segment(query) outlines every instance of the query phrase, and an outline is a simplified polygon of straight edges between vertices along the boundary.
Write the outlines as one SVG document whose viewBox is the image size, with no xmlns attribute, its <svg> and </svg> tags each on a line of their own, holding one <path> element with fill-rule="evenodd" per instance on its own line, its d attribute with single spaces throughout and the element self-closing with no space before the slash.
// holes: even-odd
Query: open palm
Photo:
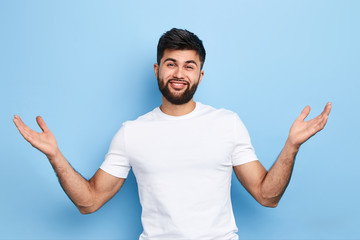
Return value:
<svg viewBox="0 0 360 240">
<path fill-rule="evenodd" d="M 55 156 L 58 151 L 58 148 L 56 140 L 54 136 L 51 132 L 46 125 L 44 121 L 40 116 L 36 117 L 36 120 L 39 126 L 42 130 L 42 132 L 40 133 L 35 131 L 30 128 L 23 122 L 19 116 L 15 115 L 13 120 L 16 126 L 21 134 L 24 138 L 26 140 L 34 147 L 41 151 L 42 152 L 49 158 L 51 158 Z"/>
<path fill-rule="evenodd" d="M 322 130 L 327 122 L 328 117 L 331 109 L 331 103 L 327 103 L 322 113 L 318 116 L 308 121 L 305 121 L 305 118 L 309 115 L 310 111 L 310 107 L 308 106 L 305 107 L 298 118 L 295 120 L 290 130 L 289 137 L 290 142 L 295 145 L 299 146 L 310 138 L 318 132 Z"/>
</svg>

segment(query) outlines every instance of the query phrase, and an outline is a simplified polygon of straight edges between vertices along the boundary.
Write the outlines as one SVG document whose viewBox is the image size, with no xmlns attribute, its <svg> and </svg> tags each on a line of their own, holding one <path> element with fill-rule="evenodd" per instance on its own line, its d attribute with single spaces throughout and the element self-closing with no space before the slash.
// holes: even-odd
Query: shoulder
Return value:
<svg viewBox="0 0 360 240">
<path fill-rule="evenodd" d="M 151 121 L 157 118 L 158 117 L 159 107 L 157 107 L 152 110 L 148 112 L 147 113 L 140 116 L 135 120 L 129 122 L 138 122 L 147 121 Z"/>
<path fill-rule="evenodd" d="M 202 104 L 202 105 L 204 116 L 207 116 L 207 119 L 211 121 L 218 126 L 221 125 L 226 125 L 228 128 L 235 129 L 235 131 L 245 132 L 247 131 L 245 126 L 243 122 L 237 113 L 231 110 L 230 110 L 223 108 L 218 108 L 218 109 L 211 106 Z"/>
<path fill-rule="evenodd" d="M 137 125 L 140 124 L 154 121 L 155 120 L 159 117 L 158 116 L 157 112 L 159 111 L 158 108 L 156 108 L 140 116 L 134 120 L 130 120 L 126 121 L 122 124 L 122 128 L 129 126 Z"/>
<path fill-rule="evenodd" d="M 219 118 L 230 119 L 234 120 L 234 118 L 239 118 L 238 114 L 233 111 L 223 108 L 215 108 L 209 105 L 201 104 L 203 103 L 198 103 L 200 108 L 199 112 L 200 112 L 203 114 L 211 115 L 212 117 Z"/>
</svg>

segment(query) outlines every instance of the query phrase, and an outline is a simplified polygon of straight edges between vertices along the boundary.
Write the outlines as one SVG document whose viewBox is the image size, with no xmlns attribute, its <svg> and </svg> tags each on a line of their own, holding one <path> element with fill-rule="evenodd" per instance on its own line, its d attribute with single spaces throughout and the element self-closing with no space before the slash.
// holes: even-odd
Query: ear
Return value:
<svg viewBox="0 0 360 240">
<path fill-rule="evenodd" d="M 199 85 L 204 75 L 204 72 L 205 71 L 201 70 L 199 78 L 199 83 L 198 83 Z"/>
<path fill-rule="evenodd" d="M 158 78 L 159 66 L 156 62 L 154 65 L 154 70 L 156 77 L 157 78 Z"/>
</svg>

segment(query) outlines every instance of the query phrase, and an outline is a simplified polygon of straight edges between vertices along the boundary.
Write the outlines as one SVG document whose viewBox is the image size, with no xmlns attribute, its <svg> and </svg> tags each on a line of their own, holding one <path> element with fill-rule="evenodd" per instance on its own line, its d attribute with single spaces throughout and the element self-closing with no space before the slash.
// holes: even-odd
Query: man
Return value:
<svg viewBox="0 0 360 240">
<path fill-rule="evenodd" d="M 317 117 L 309 121 L 304 121 L 311 109 L 307 105 L 291 127 L 288 138 L 282 151 L 272 168 L 267 172 L 257 159 L 246 129 L 237 114 L 223 109 L 216 109 L 193 100 L 193 96 L 204 75 L 202 68 L 205 60 L 205 50 L 201 40 L 195 35 L 187 30 L 171 29 L 159 39 L 157 60 L 154 69 L 162 96 L 161 106 L 135 120 L 124 123 L 113 139 L 103 165 L 88 182 L 72 168 L 58 148 L 55 138 L 41 117 L 37 117 L 37 121 L 43 132 L 37 133 L 25 125 L 18 116 L 13 117 L 15 124 L 25 139 L 46 155 L 55 170 L 65 192 L 83 214 L 91 213 L 97 210 L 111 198 L 122 186 L 131 167 L 135 175 L 138 184 L 142 213 L 143 232 L 139 239 L 238 239 L 236 227 L 230 197 L 231 174 L 233 169 L 238 179 L 253 197 L 261 204 L 268 207 L 276 207 L 289 182 L 295 158 L 301 144 L 325 127 L 332 103 L 327 104 L 323 112 Z"/>
</svg>

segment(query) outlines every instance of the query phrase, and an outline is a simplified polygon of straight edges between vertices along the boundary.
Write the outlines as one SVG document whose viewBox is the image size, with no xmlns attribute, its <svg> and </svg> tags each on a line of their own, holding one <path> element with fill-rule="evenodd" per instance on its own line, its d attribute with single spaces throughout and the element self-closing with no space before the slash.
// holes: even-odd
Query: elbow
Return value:
<svg viewBox="0 0 360 240">
<path fill-rule="evenodd" d="M 77 204 L 77 207 L 80 213 L 84 215 L 90 214 L 95 212 L 99 209 L 98 208 L 92 205 L 88 206 L 78 206 Z"/>
<path fill-rule="evenodd" d="M 84 215 L 90 214 L 96 212 L 96 210 L 89 208 L 82 208 L 78 207 L 79 212 Z"/>
<path fill-rule="evenodd" d="M 270 208 L 276 208 L 278 205 L 281 198 L 281 195 L 272 196 L 262 195 L 260 199 L 259 198 L 259 202 L 262 206 Z"/>
<path fill-rule="evenodd" d="M 261 201 L 260 204 L 265 207 L 272 208 L 276 208 L 278 205 L 279 201 Z"/>
<path fill-rule="evenodd" d="M 283 192 L 267 191 L 266 191 L 263 189 L 262 188 L 259 192 L 258 197 L 259 200 L 258 201 L 262 206 L 270 208 L 276 208 L 278 205 L 281 198 L 283 194 Z"/>
<path fill-rule="evenodd" d="M 94 212 L 96 212 L 85 208 L 78 208 L 79 212 L 84 215 L 90 214 Z"/>
</svg>

